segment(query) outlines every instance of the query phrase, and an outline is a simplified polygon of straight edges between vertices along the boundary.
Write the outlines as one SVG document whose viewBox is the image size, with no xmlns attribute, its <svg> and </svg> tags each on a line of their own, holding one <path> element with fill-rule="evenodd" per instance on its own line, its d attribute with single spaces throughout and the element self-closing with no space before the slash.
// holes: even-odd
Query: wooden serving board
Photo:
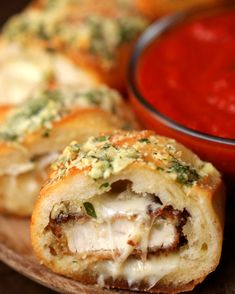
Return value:
<svg viewBox="0 0 235 294">
<path fill-rule="evenodd" d="M 115 293 L 124 294 L 131 293 L 126 291 L 118 291 L 101 289 L 95 286 L 85 286 L 78 282 L 60 276 L 53 273 L 38 262 L 32 251 L 29 233 L 29 220 L 16 218 L 7 216 L 0 216 L 0 259 L 5 263 L 20 273 L 37 282 L 45 286 L 61 293 L 79 293 L 90 294 L 94 293 L 99 294 L 113 294 Z M 228 294 L 235 293 L 235 204 L 230 197 L 227 214 L 227 218 L 225 230 L 225 238 L 221 263 L 216 272 L 212 274 L 200 285 L 192 293 L 213 294 Z"/>
</svg>

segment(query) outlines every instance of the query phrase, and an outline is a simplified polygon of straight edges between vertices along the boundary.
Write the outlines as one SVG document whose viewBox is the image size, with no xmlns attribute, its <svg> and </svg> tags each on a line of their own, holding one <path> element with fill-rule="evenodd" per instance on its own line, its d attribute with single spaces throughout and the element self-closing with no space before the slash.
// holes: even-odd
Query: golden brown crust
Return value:
<svg viewBox="0 0 235 294">
<path fill-rule="evenodd" d="M 103 83 L 108 85 L 121 91 L 121 92 L 125 92 L 127 80 L 126 82 L 126 75 L 130 57 L 133 50 L 134 46 L 136 40 L 133 41 L 120 47 L 118 51 L 115 54 L 115 63 L 111 67 L 105 68 L 102 65 L 102 61 L 98 58 L 93 55 L 84 53 L 80 53 L 75 49 L 68 50 L 66 54 L 76 64 L 83 69 L 91 74 L 99 83 Z"/>
<path fill-rule="evenodd" d="M 136 40 L 139 35 L 144 29 L 145 25 L 143 25 L 143 28 L 138 28 L 139 32 L 135 33 L 130 33 L 134 35 L 128 40 L 120 41 L 122 36 L 117 37 L 119 39 L 120 44 L 116 44 L 110 51 L 108 47 L 112 44 L 112 40 L 106 44 L 106 48 L 100 50 L 101 52 L 97 53 L 91 45 L 84 44 L 81 48 L 55 34 L 47 38 L 41 38 L 35 34 L 30 35 L 27 39 L 22 38 L 22 43 L 27 46 L 42 48 L 43 51 L 48 49 L 64 55 L 74 62 L 80 68 L 90 76 L 97 83 L 103 83 L 123 91 L 125 90 L 126 77 L 126 73 L 130 56 Z M 61 11 L 58 10 L 62 16 L 61 20 L 64 24 L 65 28 L 67 23 L 73 26 L 73 21 L 78 28 L 80 24 L 86 26 L 86 18 L 89 18 L 92 11 L 95 20 L 97 16 L 105 19 L 107 18 L 109 22 L 115 19 L 125 19 L 128 23 L 128 19 L 138 17 L 142 22 L 147 24 L 147 20 L 142 16 L 131 2 L 113 1 L 102 0 L 98 1 L 90 0 L 92 1 L 82 1 L 79 3 L 65 3 Z M 34 1 L 32 4 L 26 11 L 36 11 L 43 14 L 45 12 L 53 15 L 56 11 L 57 8 L 47 9 L 46 6 L 46 1 Z M 114 37 L 117 33 L 116 29 L 108 34 Z M 86 39 L 85 37 L 85 43 L 92 42 Z M 96 38 L 93 36 L 92 41 Z M 107 50 L 107 54 L 103 51 Z M 102 42 L 105 44 L 105 40 Z"/>
<path fill-rule="evenodd" d="M 11 105 L 4 105 L 0 107 L 0 123 L 3 123 L 6 117 L 12 109 L 13 109 Z"/>
<path fill-rule="evenodd" d="M 213 267 L 206 273 L 202 276 L 196 279 L 184 284 L 166 284 L 161 281 L 149 290 L 149 286 L 144 283 L 141 283 L 137 285 L 129 286 L 127 281 L 123 279 L 114 280 L 110 278 L 105 281 L 105 288 L 121 289 L 138 291 L 142 291 L 150 293 L 179 293 L 183 292 L 192 291 L 198 284 L 203 282 L 209 273 L 213 272 L 216 268 L 220 260 L 220 254 L 218 254 Z M 98 277 L 90 276 L 88 271 L 82 275 L 77 274 L 73 272 L 68 273 L 67 268 L 59 268 L 55 265 L 53 261 L 49 262 L 43 258 L 43 254 L 36 241 L 35 234 L 38 232 L 34 231 L 34 226 L 36 226 L 38 214 L 40 209 L 40 205 L 46 197 L 45 190 L 41 193 L 34 210 L 33 215 L 31 219 L 31 234 L 32 242 L 35 253 L 39 260 L 43 261 L 43 264 L 48 267 L 53 271 L 61 275 L 67 276 L 84 284 L 91 285 L 98 285 Z M 212 199 L 213 207 L 216 207 L 214 213 L 217 217 L 217 226 L 221 236 L 223 235 L 224 219 L 224 206 L 225 202 L 224 195 L 224 187 L 223 182 L 220 182 L 214 191 L 208 194 L 208 207 L 212 205 L 210 202 Z M 222 249 L 222 238 L 219 240 L 220 244 L 220 248 Z M 60 185 L 66 185 L 66 178 Z"/>
<path fill-rule="evenodd" d="M 30 217 L 32 212 L 35 201 L 35 197 L 39 192 L 42 185 L 45 181 L 47 173 L 45 169 L 44 173 L 37 171 L 32 171 L 20 175 L 15 177 L 15 176 L 4 175 L 0 176 L 0 185 L 1 189 L 0 194 L 0 212 L 9 215 L 13 215 L 19 217 Z"/>
<path fill-rule="evenodd" d="M 116 92 L 111 92 L 111 91 L 104 95 L 108 101 L 110 96 L 111 105 L 116 109 L 114 114 L 111 109 L 102 109 L 102 106 L 85 106 L 75 105 L 71 108 L 69 106 L 67 113 L 58 120 L 51 121 L 52 126 L 51 127 L 50 135 L 47 137 L 44 136 L 45 130 L 42 126 L 32 132 L 22 134 L 22 138 L 20 138 L 20 143 L 12 141 L 4 140 L 0 141 L 0 149 L 2 154 L 12 153 L 12 150 L 19 151 L 20 148 L 23 148 L 29 152 L 29 157 L 58 149 L 62 149 L 73 140 L 78 139 L 81 143 L 93 135 L 97 135 L 102 132 L 109 132 L 116 129 L 123 129 L 127 128 L 134 129 L 138 129 L 139 125 L 136 121 L 134 116 L 130 109 L 129 105 L 118 95 L 118 99 L 116 102 L 112 95 L 116 95 Z M 0 107 L 0 120 L 3 126 L 7 122 L 8 116 L 22 108 L 23 110 L 25 104 L 21 104 L 23 105 L 18 107 L 8 106 L 4 106 Z M 99 88 L 94 87 L 89 89 L 87 93 L 92 93 L 99 89 L 103 89 L 103 87 Z M 65 92 L 63 99 L 67 100 Z M 40 103 L 40 96 L 38 100 Z"/>
<path fill-rule="evenodd" d="M 112 133 L 104 132 L 104 136 L 105 136 L 103 144 L 107 143 L 116 148 L 117 152 L 116 156 L 122 152 L 128 150 L 130 150 L 138 155 L 135 160 L 131 161 L 131 163 L 139 162 L 150 167 L 153 163 L 153 167 L 160 170 L 167 175 L 173 176 L 174 180 L 176 181 L 180 180 L 177 173 L 177 169 L 180 168 L 180 170 L 187 173 L 178 175 L 186 178 L 181 179 L 183 184 L 185 179 L 185 187 L 190 187 L 192 183 L 190 181 L 194 181 L 194 176 L 197 184 L 199 184 L 202 189 L 211 190 L 214 184 L 213 178 L 210 174 L 200 177 L 198 172 L 205 167 L 204 165 L 194 153 L 180 144 L 178 144 L 175 140 L 155 135 L 154 131 L 140 131 L 142 132 L 134 131 L 130 132 L 120 131 Z M 66 169 L 66 175 L 70 175 L 72 173 L 92 169 L 92 160 L 86 166 L 70 164 L 74 168 L 70 170 L 69 165 Z M 99 152 L 102 145 L 95 137 L 92 142 L 93 146 L 90 149 Z M 51 176 L 52 179 L 56 177 L 57 171 L 54 171 Z M 214 168 L 214 173 L 217 175 L 216 180 L 219 174 Z M 175 168 L 170 165 L 175 163 L 177 165 Z M 169 173 L 169 168 L 174 170 Z M 193 177 L 188 179 L 188 184 L 187 181 L 187 177 Z M 65 148 L 65 152 L 67 156 L 67 150 Z"/>
<path fill-rule="evenodd" d="M 180 0 L 171 1 L 169 0 L 158 0 L 160 1 L 152 0 L 147 0 L 149 1 L 141 0 L 137 0 L 137 6 L 140 12 L 147 16 L 148 17 L 152 20 L 153 20 L 164 15 L 175 12 L 199 7 L 210 7 L 219 3 L 225 2 L 222 0 L 186 0 L 188 1 Z"/>
<path fill-rule="evenodd" d="M 64 146 L 76 138 L 81 142 L 83 142 L 91 136 L 95 134 L 99 134 L 104 130 L 109 131 L 117 129 L 121 129 L 125 124 L 125 122 L 112 115 L 112 114 L 100 109 L 86 109 L 80 110 L 75 110 L 69 115 L 57 122 L 53 122 L 53 128 L 48 138 L 42 138 L 43 130 L 40 130 L 27 136 L 22 144 L 29 150 L 31 154 L 36 154 L 51 151 L 58 148 L 62 144 Z M 65 138 L 64 134 L 67 134 Z"/>
<path fill-rule="evenodd" d="M 4 139 L 4 135 L 7 134 L 7 128 L 0 131 L 1 138 L 0 145 L 0 180 L 2 189 L 0 194 L 0 210 L 15 214 L 26 215 L 30 215 L 33 205 L 32 199 L 35 199 L 40 187 L 45 179 L 46 172 L 44 166 L 41 170 L 41 164 L 49 164 L 50 156 L 55 159 L 56 153 L 61 151 L 65 146 L 75 139 L 83 142 L 91 136 L 96 135 L 105 130 L 109 132 L 113 130 L 123 128 L 128 124 L 129 127 L 136 126 L 135 120 L 130 110 L 124 101 L 118 96 L 113 96 L 115 103 L 109 107 L 115 109 L 115 115 L 111 110 L 99 108 L 99 106 L 90 106 L 72 105 L 72 109 L 68 109 L 64 116 L 51 122 L 51 126 L 49 134 L 45 137 L 45 128 L 39 124 L 35 131 L 30 132 L 24 131 L 20 137 L 12 140 Z M 23 106 L 15 107 L 0 107 L 0 118 L 2 122 L 1 128 L 7 126 L 7 120 L 12 113 L 16 113 L 19 109 L 24 111 L 28 107 L 24 103 Z M 6 182 L 10 185 L 10 181 L 13 181 L 16 188 L 24 192 L 14 196 L 14 194 L 18 194 L 16 189 L 6 189 Z M 27 183 L 24 179 L 31 176 L 29 174 L 33 176 L 27 181 L 32 183 L 32 192 L 26 191 Z M 106 92 L 109 94 L 102 99 L 109 99 L 110 92 Z M 14 206 L 14 197 L 18 198 Z M 41 97 L 37 98 L 40 106 Z M 36 177 L 40 178 L 38 183 Z M 39 173 L 44 175 L 42 178 Z M 40 169 L 36 172 L 33 170 Z"/>
<path fill-rule="evenodd" d="M 154 164 L 162 163 L 161 168 L 167 168 L 169 162 L 164 155 L 164 148 L 168 146 L 177 160 L 181 160 L 189 166 L 192 166 L 200 176 L 189 186 L 185 183 L 177 183 L 177 178 L 169 176 L 169 169 L 166 173 L 161 169 L 162 185 L 165 180 L 176 184 L 174 190 L 179 189 L 185 193 L 186 197 L 185 202 L 179 207 L 184 207 L 188 201 L 192 202 L 191 207 L 188 203 L 187 209 L 193 209 L 189 212 L 193 214 L 194 204 L 196 211 L 199 204 L 201 217 L 205 219 L 203 225 L 207 225 L 207 221 L 209 221 L 207 229 L 214 238 L 210 241 L 205 237 L 213 253 L 208 259 L 203 261 L 202 264 L 194 266 L 199 268 L 204 267 L 205 269 L 198 274 L 188 275 L 189 268 L 185 274 L 183 269 L 187 264 L 187 262 L 177 270 L 182 272 L 182 277 L 177 275 L 177 271 L 170 280 L 170 275 L 160 280 L 150 290 L 148 285 L 142 281 L 141 283 L 129 285 L 126 278 L 119 278 L 115 279 L 109 278 L 105 279 L 104 286 L 109 288 L 125 289 L 141 291 L 145 291 L 151 293 L 175 293 L 192 290 L 197 284 L 203 281 L 210 272 L 214 271 L 219 262 L 221 253 L 224 219 L 224 186 L 219 174 L 211 165 L 200 161 L 199 158 L 190 151 L 174 141 L 161 137 L 157 137 L 158 141 L 154 141 L 155 134 L 150 131 L 129 133 L 119 132 L 113 134 L 109 134 L 109 138 L 104 143 L 114 144 L 123 157 L 122 148 L 138 147 L 138 151 L 145 156 L 142 159 L 138 158 L 137 162 L 133 162 L 116 173 L 112 171 L 110 176 L 104 181 L 115 181 L 120 178 L 130 180 L 127 174 L 131 174 L 141 170 L 143 174 L 135 181 L 147 180 L 147 174 L 151 173 L 155 174 L 159 172 L 154 168 Z M 60 261 L 63 256 L 57 257 L 49 257 L 43 244 L 44 240 L 44 233 L 40 230 L 47 225 L 46 216 L 50 211 L 50 206 L 63 200 L 68 201 L 72 198 L 65 193 L 68 186 L 72 188 L 68 191 L 73 191 L 72 186 L 79 181 L 84 184 L 87 180 L 89 186 L 96 185 L 99 187 L 102 182 L 99 178 L 92 185 L 91 175 L 91 171 L 94 166 L 88 164 L 86 167 L 74 166 L 66 173 L 62 176 L 54 180 L 55 174 L 52 173 L 50 180 L 42 189 L 34 210 L 31 222 L 31 230 L 32 242 L 35 252 L 39 259 L 48 267 L 57 273 L 67 276 L 86 284 L 95 284 L 99 283 L 98 276 L 88 269 L 84 271 L 79 272 L 79 268 L 75 270 L 67 261 Z M 163 156 L 154 161 L 152 155 L 157 150 Z M 93 145 L 93 150 L 101 148 L 103 143 L 98 143 L 99 147 Z M 92 264 L 92 258 L 87 258 L 86 262 Z M 79 194 L 82 194 L 84 187 L 79 189 Z M 201 248 L 195 249 L 203 252 L 203 243 Z M 73 153 L 74 160 L 76 158 L 75 153 Z M 175 205 L 179 200 L 175 199 Z M 148 182 L 150 187 L 153 183 Z M 81 268 L 85 267 L 82 262 Z M 190 222 L 194 223 L 193 218 Z M 89 144 L 93 144 L 91 140 Z"/>
<path fill-rule="evenodd" d="M 192 291 L 195 287 L 196 286 L 204 281 L 205 277 L 194 280 L 186 284 L 177 285 L 177 286 L 173 284 L 171 285 L 164 285 L 164 283 L 159 282 L 159 283 L 150 289 L 149 290 L 149 286 L 143 283 L 129 287 L 129 286 L 126 280 L 123 280 L 119 279 L 120 280 L 107 279 L 105 282 L 105 286 L 103 287 L 107 288 L 119 290 L 129 290 L 139 292 L 143 292 L 160 294 L 161 293 L 172 294 L 184 292 Z M 67 276 L 80 282 L 86 285 L 97 285 L 97 278 L 89 275 L 87 272 L 86 275 L 79 276 L 73 275 L 69 276 L 66 270 L 63 274 L 61 271 L 57 273 L 60 274 Z M 47 264 L 48 267 L 52 268 L 54 266 L 51 264 Z"/>
<path fill-rule="evenodd" d="M 10 208 L 11 204 L 7 205 L 8 198 L 6 198 L 7 192 L 9 190 L 5 185 L 11 185 L 10 175 L 4 175 L 4 169 L 8 169 L 8 165 L 23 165 L 28 163 L 35 156 L 61 150 L 71 141 L 75 139 L 79 139 L 82 142 L 92 135 L 97 134 L 104 130 L 109 131 L 123 127 L 123 122 L 111 114 L 100 109 L 85 109 L 75 111 L 61 120 L 54 123 L 53 130 L 48 138 L 44 138 L 42 129 L 34 133 L 28 135 L 20 145 L 13 143 L 8 143 L 0 142 L 0 149 L 1 154 L 0 159 L 0 171 L 3 175 L 0 178 L 1 193 L 0 194 L 0 211 L 2 211 L 11 214 L 23 216 L 30 216 L 33 208 L 32 197 L 35 199 L 40 189 L 46 178 L 40 176 L 39 170 L 37 175 L 32 171 L 29 173 L 32 174 L 32 182 L 38 183 L 38 189 L 34 192 L 34 196 L 29 194 L 28 196 L 29 202 L 24 201 L 27 197 L 24 190 L 27 185 L 27 182 L 22 180 L 26 175 L 16 175 L 16 178 L 18 190 L 14 190 L 10 198 L 12 202 L 12 208 Z M 14 200 L 12 196 L 14 196 L 23 200 L 18 205 L 17 203 L 13 204 Z M 44 176 L 47 172 L 43 171 Z M 33 181 L 34 176 L 36 181 Z M 20 192 L 21 189 L 23 193 Z M 37 176 L 38 182 L 36 179 Z"/>
<path fill-rule="evenodd" d="M 94 0 L 79 0 L 76 4 L 76 1 L 70 1 L 65 0 L 60 2 L 63 3 L 64 1 L 64 7 L 66 7 L 66 10 L 76 15 L 78 14 L 82 16 L 87 15 L 94 11 L 114 16 L 117 15 L 117 10 L 128 10 L 130 14 L 131 13 L 138 13 L 138 9 L 137 9 L 135 1 L 129 0 L 111 0 L 113 1 L 105 0 L 96 1 Z M 31 2 L 30 6 L 43 11 L 47 8 L 48 4 L 48 0 L 35 0 Z M 78 4 L 79 1 L 79 6 Z"/>
<path fill-rule="evenodd" d="M 112 130 L 124 128 L 126 122 L 121 120 L 114 116 L 112 114 L 100 109 L 87 109 L 79 110 L 79 109 L 74 111 L 69 115 L 57 122 L 53 122 L 53 127 L 49 137 L 44 139 L 43 134 L 44 130 L 41 129 L 31 134 L 28 134 L 20 144 L 24 148 L 29 152 L 28 157 L 43 153 L 52 151 L 57 149 L 61 149 L 72 141 L 72 140 L 77 139 L 81 142 L 83 142 L 91 136 L 93 135 L 97 135 L 105 130 L 107 132 Z M 20 148 L 16 145 L 11 143 L 3 143 L 3 141 L 0 145 L 1 154 L 6 154 L 3 156 L 10 156 L 14 151 L 19 152 Z M 65 138 L 64 134 L 68 134 Z M 136 123 L 133 121 L 134 125 Z M 131 124 L 129 120 L 130 126 Z"/>
</svg>

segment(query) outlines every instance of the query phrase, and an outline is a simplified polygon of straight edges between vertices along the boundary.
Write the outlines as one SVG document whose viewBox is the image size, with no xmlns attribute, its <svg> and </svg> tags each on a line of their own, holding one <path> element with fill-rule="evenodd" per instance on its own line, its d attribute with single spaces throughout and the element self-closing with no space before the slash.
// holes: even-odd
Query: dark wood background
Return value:
<svg viewBox="0 0 235 294">
<path fill-rule="evenodd" d="M 0 1 L 0 25 L 1 25 L 6 21 L 9 16 L 16 13 L 21 10 L 24 6 L 26 6 L 29 1 L 27 0 L 4 0 Z"/>
<path fill-rule="evenodd" d="M 11 294 L 21 293 L 24 294 L 47 294 L 56 293 L 35 283 L 19 274 L 2 263 L 0 263 L 0 293 Z"/>
</svg>

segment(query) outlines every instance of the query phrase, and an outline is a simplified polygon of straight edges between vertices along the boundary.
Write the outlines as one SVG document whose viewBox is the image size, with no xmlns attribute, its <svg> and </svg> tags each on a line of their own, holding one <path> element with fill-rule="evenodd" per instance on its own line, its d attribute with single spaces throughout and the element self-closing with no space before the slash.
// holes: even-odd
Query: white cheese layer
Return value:
<svg viewBox="0 0 235 294">
<path fill-rule="evenodd" d="M 133 193 L 128 183 L 125 192 L 115 192 L 115 188 L 105 187 L 111 191 L 90 199 L 96 216 L 80 222 L 75 220 L 62 225 L 63 232 L 66 238 L 69 251 L 77 258 L 83 260 L 91 260 L 91 269 L 97 276 L 97 281 L 100 286 L 104 286 L 107 279 L 111 278 L 115 279 L 124 279 L 128 284 L 131 289 L 135 289 L 138 284 L 142 282 L 150 289 L 165 276 L 174 271 L 178 267 L 179 255 L 173 251 L 169 252 L 154 254 L 155 251 L 174 248 L 179 237 L 174 221 L 170 218 L 154 217 L 154 212 L 163 207 L 158 198 L 148 193 L 142 194 Z M 78 208 L 80 204 L 71 205 L 71 207 Z M 71 208 L 64 213 L 72 212 Z M 75 210 L 73 213 L 81 212 Z M 80 207 L 82 210 L 82 203 Z"/>
<path fill-rule="evenodd" d="M 35 164 L 32 162 L 27 162 L 29 163 L 19 164 L 11 164 L 8 168 L 3 171 L 0 171 L 0 175 L 4 175 L 17 176 L 24 173 L 31 171 L 35 169 Z"/>
<path fill-rule="evenodd" d="M 140 251 L 146 254 L 149 248 L 155 250 L 169 247 L 175 242 L 177 233 L 174 225 L 168 221 L 160 219 L 153 222 L 147 212 L 149 205 L 154 211 L 162 205 L 155 202 L 153 196 L 148 195 L 141 197 L 128 190 L 118 195 L 111 193 L 107 193 L 101 196 L 97 196 L 93 203 L 97 215 L 97 219 L 92 219 L 82 224 L 76 223 L 71 226 L 66 227 L 65 234 L 67 238 L 69 250 L 74 253 L 84 254 L 89 253 L 102 254 L 108 251 L 115 252 L 124 260 L 135 250 Z"/>
<path fill-rule="evenodd" d="M 85 87 L 89 85 L 94 85 L 98 83 L 92 75 L 84 71 L 74 64 L 69 59 L 58 54 L 50 54 L 45 51 L 36 49 L 25 49 L 13 44 L 1 46 L 0 65 L 0 104 L 18 104 L 29 98 L 32 92 L 41 85 L 48 83 L 50 79 L 54 80 L 57 85 L 68 86 L 73 85 Z"/>
<path fill-rule="evenodd" d="M 36 161 L 37 169 L 42 170 L 44 170 L 49 166 L 58 158 L 59 154 L 59 152 L 55 152 L 57 151 L 46 154 L 42 156 Z"/>
<path fill-rule="evenodd" d="M 50 60 L 48 56 L 44 54 L 37 50 L 29 51 L 31 50 L 21 50 L 18 46 L 14 45 L 8 45 L 2 48 L 1 49 L 0 62 L 0 104 L 17 104 L 25 100 L 34 88 L 43 83 L 50 72 Z"/>
<path fill-rule="evenodd" d="M 58 155 L 59 154 L 55 152 L 46 154 L 40 157 L 36 160 L 20 164 L 12 164 L 6 169 L 0 171 L 0 185 L 1 189 L 0 202 L 0 207 L 2 201 L 4 204 L 4 208 L 9 211 L 17 214 L 18 215 L 31 215 L 35 201 L 37 197 L 41 187 L 43 183 L 48 177 L 47 171 L 47 167 L 53 162 Z"/>
<path fill-rule="evenodd" d="M 61 55 L 58 54 L 53 56 L 53 69 L 55 77 L 55 79 L 59 85 L 71 86 L 79 86 L 85 88 L 85 87 L 98 84 L 98 82 L 95 78 L 95 77 L 83 70 L 78 66 L 73 63 L 67 58 Z"/>
<path fill-rule="evenodd" d="M 131 216 L 135 214 L 139 215 L 146 216 L 146 212 L 148 205 L 151 205 L 154 210 L 155 210 L 161 206 L 159 203 L 154 202 L 154 196 L 146 195 L 140 196 L 136 194 L 129 189 L 119 194 L 110 192 L 108 192 L 100 196 L 95 197 L 93 204 L 94 204 L 96 211 L 97 215 L 104 219 L 112 217 L 116 215 L 120 215 Z"/>
<path fill-rule="evenodd" d="M 99 262 L 93 269 L 100 274 L 98 281 L 100 285 L 104 284 L 104 280 L 110 276 L 114 279 L 121 278 L 125 279 L 128 283 L 129 287 L 133 287 L 135 290 L 134 286 L 139 284 L 141 281 L 145 281 L 150 289 L 160 280 L 165 276 L 175 270 L 178 266 L 179 260 L 179 256 L 172 253 L 165 256 L 150 257 L 148 260 L 144 261 L 131 258 L 126 261 L 121 265 L 116 261 L 107 261 Z"/>
<path fill-rule="evenodd" d="M 59 154 L 58 152 L 53 152 L 39 156 L 36 160 L 18 164 L 13 163 L 3 170 L 0 170 L 0 176 L 4 175 L 15 176 L 19 176 L 19 175 L 27 173 L 34 170 L 37 170 L 43 173 L 45 172 L 46 168 L 48 168 L 51 164 L 53 162 L 58 158 Z"/>
</svg>

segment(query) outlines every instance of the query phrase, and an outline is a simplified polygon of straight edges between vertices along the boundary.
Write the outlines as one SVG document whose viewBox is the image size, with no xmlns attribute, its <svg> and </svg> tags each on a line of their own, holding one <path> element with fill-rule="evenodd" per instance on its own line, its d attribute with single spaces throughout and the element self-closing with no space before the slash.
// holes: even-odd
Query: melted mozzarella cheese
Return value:
<svg viewBox="0 0 235 294">
<path fill-rule="evenodd" d="M 2 203 L 4 203 L 3 208 L 10 212 L 15 213 L 18 215 L 31 215 L 32 211 L 35 201 L 40 189 L 42 182 L 39 175 L 29 172 L 30 173 L 25 173 L 18 176 L 11 175 L 7 176 L 0 176 L 0 183 L 2 195 Z"/>
<path fill-rule="evenodd" d="M 172 253 L 165 256 L 150 257 L 147 261 L 137 260 L 133 258 L 129 259 L 122 264 L 117 261 L 106 261 L 100 262 L 95 265 L 94 270 L 99 273 L 102 278 L 98 279 L 98 282 L 102 282 L 107 278 L 111 276 L 114 279 L 120 278 L 124 278 L 128 283 L 130 288 L 141 281 L 145 281 L 148 285 L 150 289 L 160 280 L 165 276 L 173 271 L 178 267 L 179 257 L 175 254 Z"/>
<path fill-rule="evenodd" d="M 10 164 L 7 168 L 1 171 L 0 170 L 0 175 L 7 175 L 18 176 L 25 173 L 35 170 L 37 170 L 43 173 L 50 164 L 58 158 L 59 153 L 57 152 L 53 152 L 46 154 L 39 157 L 37 160 L 33 161 L 29 161 L 25 163 L 15 164 L 14 163 Z"/>
<path fill-rule="evenodd" d="M 20 164 L 11 164 L 8 168 L 3 171 L 0 171 L 0 183 L 2 195 L 0 197 L 4 203 L 4 207 L 11 212 L 24 215 L 30 215 L 32 211 L 35 201 L 40 189 L 42 184 L 48 177 L 46 169 L 57 157 L 58 153 L 54 152 L 42 156 L 36 160 Z"/>
<path fill-rule="evenodd" d="M 37 160 L 36 165 L 37 163 L 37 168 L 40 170 L 44 170 L 58 158 L 59 154 L 59 152 L 53 152 L 46 154 L 42 156 Z"/>
<path fill-rule="evenodd" d="M 0 66 L 0 104 L 18 104 L 29 98 L 30 94 L 38 87 L 49 81 L 48 78 L 53 78 L 58 85 L 73 85 L 85 87 L 89 85 L 94 85 L 98 83 L 94 76 L 81 69 L 64 56 L 57 54 L 50 54 L 42 50 L 22 48 L 14 44 L 1 46 Z"/>
<path fill-rule="evenodd" d="M 32 162 L 26 162 L 28 163 L 20 164 L 12 164 L 0 174 L 4 175 L 8 175 L 17 176 L 24 173 L 34 170 L 35 166 L 36 165 Z"/>
<path fill-rule="evenodd" d="M 155 210 L 161 206 L 160 204 L 153 202 L 153 196 L 145 196 L 141 197 L 128 190 L 118 195 L 118 196 L 109 192 L 101 196 L 97 196 L 95 202 L 93 202 L 97 216 L 97 220 L 92 219 L 82 224 L 76 223 L 71 226 L 66 227 L 65 232 L 67 239 L 69 250 L 74 253 L 84 254 L 89 253 L 102 253 L 106 251 L 117 252 L 121 260 L 126 260 L 133 250 L 141 250 L 145 255 L 149 247 L 155 250 L 169 247 L 175 242 L 177 233 L 174 225 L 164 220 L 158 220 L 154 223 L 147 213 L 149 205 Z"/>
<path fill-rule="evenodd" d="M 66 58 L 61 55 L 54 55 L 53 64 L 55 78 L 58 84 L 65 85 L 78 85 L 82 87 L 84 87 L 92 85 L 95 85 L 99 82 L 93 77 L 85 71 L 81 69 L 70 61 L 70 60 Z"/>
<path fill-rule="evenodd" d="M 97 214 L 104 219 L 112 217 L 116 215 L 130 215 L 136 214 L 140 215 L 141 214 L 146 215 L 148 205 L 151 205 L 154 210 L 160 207 L 161 205 L 153 201 L 152 197 L 147 195 L 142 197 L 136 194 L 128 189 L 118 195 L 114 193 L 109 192 L 100 196 L 97 196 L 94 202 L 94 205 L 96 209 Z"/>
<path fill-rule="evenodd" d="M 44 54 L 37 50 L 29 51 L 31 50 L 23 50 L 15 45 L 9 45 L 1 48 L 0 64 L 0 103 L 4 104 L 16 104 L 21 102 L 26 99 L 33 89 L 45 81 L 50 72 L 50 59 Z"/>
</svg>

